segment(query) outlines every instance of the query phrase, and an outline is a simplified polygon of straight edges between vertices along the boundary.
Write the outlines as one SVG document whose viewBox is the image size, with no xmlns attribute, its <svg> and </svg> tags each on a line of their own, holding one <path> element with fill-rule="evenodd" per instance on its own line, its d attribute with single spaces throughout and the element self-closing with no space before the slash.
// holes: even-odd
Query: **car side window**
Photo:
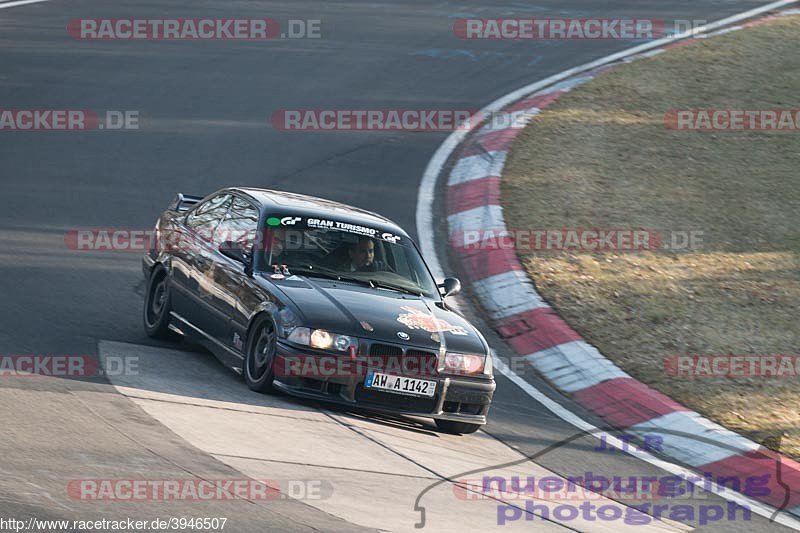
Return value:
<svg viewBox="0 0 800 533">
<path fill-rule="evenodd" d="M 216 240 L 223 241 L 218 244 L 227 241 L 231 241 L 241 246 L 248 254 L 252 254 L 253 248 L 255 241 L 259 217 L 258 209 L 248 201 L 236 196 L 234 196 L 231 208 L 227 213 L 219 230 L 215 233 L 219 234 Z"/>
<path fill-rule="evenodd" d="M 199 205 L 188 214 L 185 220 L 185 224 L 192 229 L 202 238 L 208 241 L 214 241 L 214 233 L 220 223 L 224 218 L 230 206 L 232 197 L 230 194 L 221 194 L 210 199 Z"/>
</svg>

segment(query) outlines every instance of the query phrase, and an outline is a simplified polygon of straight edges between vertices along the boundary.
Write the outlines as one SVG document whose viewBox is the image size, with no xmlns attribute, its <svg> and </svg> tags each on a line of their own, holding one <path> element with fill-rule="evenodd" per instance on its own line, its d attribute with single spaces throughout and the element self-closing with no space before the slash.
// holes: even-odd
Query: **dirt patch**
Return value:
<svg viewBox="0 0 800 533">
<path fill-rule="evenodd" d="M 800 109 L 800 17 L 792 16 L 674 49 L 618 68 L 569 93 L 538 115 L 514 142 L 502 182 L 503 204 L 508 228 L 623 228 L 659 230 L 666 240 L 692 232 L 697 236 L 694 249 L 629 252 L 517 252 L 541 293 L 578 332 L 631 375 L 715 421 L 800 459 L 800 377 L 676 379 L 664 370 L 664 359 L 674 355 L 777 354 L 800 356 L 800 130 L 779 132 L 714 132 L 678 131 L 665 127 L 665 115 L 673 109 Z"/>
</svg>

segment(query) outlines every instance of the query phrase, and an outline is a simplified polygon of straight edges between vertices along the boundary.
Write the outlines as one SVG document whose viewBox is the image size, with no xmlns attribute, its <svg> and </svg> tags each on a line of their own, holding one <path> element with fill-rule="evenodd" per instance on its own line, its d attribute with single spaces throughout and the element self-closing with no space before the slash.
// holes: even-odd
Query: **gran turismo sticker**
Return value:
<svg viewBox="0 0 800 533">
<path fill-rule="evenodd" d="M 377 230 L 360 225 L 331 220 L 311 218 L 307 219 L 307 226 L 311 228 L 332 229 L 344 231 L 352 233 L 374 237 L 377 233 Z"/>
<path fill-rule="evenodd" d="M 381 237 L 382 239 L 396 244 L 400 239 L 400 237 L 387 232 L 383 233 L 382 233 Z"/>
<path fill-rule="evenodd" d="M 382 232 L 379 230 L 355 224 L 338 221 L 323 219 L 309 218 L 306 222 L 307 227 L 311 228 L 328 229 L 343 231 L 350 233 L 381 239 L 395 244 L 399 242 L 400 237 L 387 232 Z"/>
<path fill-rule="evenodd" d="M 300 217 L 296 217 L 286 216 L 288 217 L 283 217 L 280 221 L 281 225 L 285 225 L 283 226 L 290 225 L 294 225 L 298 222 L 302 220 L 302 218 Z"/>
<path fill-rule="evenodd" d="M 436 318 L 430 314 L 408 306 L 403 306 L 400 308 L 407 312 L 399 315 L 397 321 L 403 324 L 410 329 L 415 330 L 420 329 L 431 333 L 444 332 L 448 332 L 454 335 L 468 335 L 468 333 L 463 327 L 450 324 L 444 320 Z"/>
</svg>

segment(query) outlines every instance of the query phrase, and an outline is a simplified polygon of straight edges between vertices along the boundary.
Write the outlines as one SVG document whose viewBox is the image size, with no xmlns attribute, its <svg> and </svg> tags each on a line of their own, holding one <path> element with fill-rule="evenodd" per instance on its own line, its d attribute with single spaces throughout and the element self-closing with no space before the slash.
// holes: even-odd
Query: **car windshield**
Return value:
<svg viewBox="0 0 800 533">
<path fill-rule="evenodd" d="M 272 273 L 286 275 L 283 269 L 284 264 L 290 274 L 352 281 L 379 288 L 429 296 L 437 293 L 436 286 L 413 242 L 407 238 L 373 228 L 335 221 L 287 216 L 268 217 L 264 231 L 266 248 L 264 255 L 263 270 Z"/>
</svg>

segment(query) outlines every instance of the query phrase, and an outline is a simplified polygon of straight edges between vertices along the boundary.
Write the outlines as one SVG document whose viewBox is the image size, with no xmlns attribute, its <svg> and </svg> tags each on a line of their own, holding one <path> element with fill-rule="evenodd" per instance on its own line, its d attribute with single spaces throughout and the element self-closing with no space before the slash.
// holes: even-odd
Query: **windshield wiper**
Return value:
<svg viewBox="0 0 800 533">
<path fill-rule="evenodd" d="M 322 268 L 318 269 L 298 267 L 290 267 L 290 272 L 297 273 L 310 277 L 319 277 L 333 280 L 354 282 L 366 285 L 374 288 L 375 284 L 370 280 L 344 275 L 335 271 Z"/>
<path fill-rule="evenodd" d="M 372 285 L 376 287 L 394 290 L 421 297 L 423 296 L 423 292 L 410 289 L 406 287 L 372 279 L 368 280 Z"/>
<path fill-rule="evenodd" d="M 288 267 L 292 273 L 304 275 L 308 277 L 318 277 L 332 280 L 353 282 L 368 286 L 371 288 L 381 288 L 393 290 L 417 296 L 423 296 L 422 290 L 416 291 L 406 287 L 372 279 L 367 279 L 355 276 L 352 276 L 322 267 L 315 268 L 310 265 L 307 267 Z"/>
</svg>

